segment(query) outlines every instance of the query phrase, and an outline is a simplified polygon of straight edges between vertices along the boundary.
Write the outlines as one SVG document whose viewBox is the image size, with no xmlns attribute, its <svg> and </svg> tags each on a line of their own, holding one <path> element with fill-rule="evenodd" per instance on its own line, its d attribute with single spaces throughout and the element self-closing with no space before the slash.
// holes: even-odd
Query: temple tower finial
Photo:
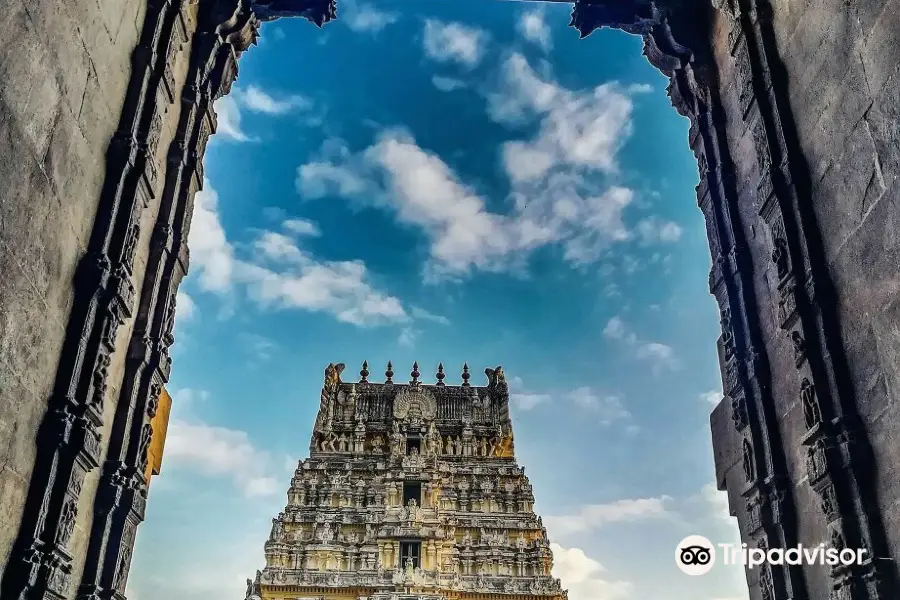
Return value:
<svg viewBox="0 0 900 600">
<path fill-rule="evenodd" d="M 415 384 L 419 383 L 418 378 L 420 374 L 418 370 L 418 365 L 417 361 L 415 361 L 413 367 L 413 371 L 412 369 L 411 375 L 412 379 L 410 383 Z"/>
<path fill-rule="evenodd" d="M 393 383 L 392 378 L 394 374 L 392 370 L 392 365 L 391 361 L 388 361 L 387 366 L 386 372 L 385 373 L 386 379 L 385 383 L 387 384 L 391 384 Z"/>
<path fill-rule="evenodd" d="M 439 363 L 438 368 L 436 375 L 437 381 L 436 386 L 444 386 L 443 379 L 445 378 L 444 369 L 442 363 Z"/>
<path fill-rule="evenodd" d="M 470 386 L 469 380 L 470 376 L 469 369 L 467 363 L 464 363 L 463 369 L 462 376 L 463 381 L 462 386 L 466 387 Z"/>
<path fill-rule="evenodd" d="M 369 374 L 367 362 L 368 361 L 364 360 L 360 374 L 361 377 L 359 383 L 369 383 L 367 378 Z"/>
</svg>

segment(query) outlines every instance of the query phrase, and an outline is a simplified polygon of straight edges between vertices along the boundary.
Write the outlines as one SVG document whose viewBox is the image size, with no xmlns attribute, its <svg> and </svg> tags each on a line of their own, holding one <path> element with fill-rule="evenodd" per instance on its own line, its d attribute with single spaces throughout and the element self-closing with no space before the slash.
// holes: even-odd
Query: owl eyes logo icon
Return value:
<svg viewBox="0 0 900 600">
<path fill-rule="evenodd" d="M 709 572 L 715 564 L 715 550 L 714 546 L 707 538 L 694 535 L 686 538 L 680 542 L 676 548 L 675 558 L 676 564 L 680 570 L 686 574 L 693 576 L 703 575 Z"/>
</svg>

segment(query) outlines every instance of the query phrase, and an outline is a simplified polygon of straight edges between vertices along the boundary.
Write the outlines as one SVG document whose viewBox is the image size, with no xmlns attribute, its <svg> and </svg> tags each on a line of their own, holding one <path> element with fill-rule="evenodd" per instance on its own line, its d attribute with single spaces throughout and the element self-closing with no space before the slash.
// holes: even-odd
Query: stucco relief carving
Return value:
<svg viewBox="0 0 900 600">
<path fill-rule="evenodd" d="M 437 402 L 433 394 L 425 389 L 403 388 L 394 398 L 393 412 L 394 418 L 402 421 L 407 420 L 412 422 L 416 422 L 421 420 L 430 421 L 434 419 L 437 413 Z"/>
<path fill-rule="evenodd" d="M 599 26 L 616 26 L 644 36 L 648 57 L 671 77 L 670 94 L 678 111 L 691 117 L 692 142 L 703 146 L 703 154 L 715 168 L 710 169 L 699 186 L 716 206 L 710 226 L 717 229 L 718 250 L 731 251 L 737 240 L 727 213 L 737 202 L 737 195 L 728 182 L 730 163 L 727 144 L 723 140 L 724 126 L 721 120 L 721 106 L 714 90 L 704 90 L 703 69 L 713 68 L 703 64 L 707 31 L 685 28 L 676 15 L 668 12 L 668 3 L 636 0 L 630 2 L 612 3 L 596 0 L 577 0 L 572 23 L 585 36 Z M 157 61 L 135 70 L 134 82 L 142 82 L 146 79 L 155 83 L 150 91 L 154 94 L 162 88 L 172 102 L 178 93 L 171 49 L 181 50 L 182 42 L 189 42 L 194 56 L 188 70 L 188 81 L 200 82 L 200 87 L 185 96 L 185 112 L 210 110 L 203 97 L 203 90 L 208 89 L 215 94 L 228 91 L 236 69 L 233 57 L 238 56 L 255 38 L 258 19 L 265 20 L 287 15 L 301 15 L 320 25 L 337 17 L 336 4 L 333 0 L 258 0 L 236 2 L 226 10 L 222 9 L 227 3 L 217 3 L 226 18 L 220 19 L 201 12 L 200 19 L 209 18 L 196 34 L 187 31 L 184 13 L 176 9 L 178 4 L 154 3 L 148 13 L 145 30 L 160 33 L 159 37 L 143 35 L 140 49 L 148 56 L 157 56 Z M 735 54 L 742 106 L 752 108 L 752 89 L 768 90 L 772 83 L 768 81 L 768 60 L 778 60 L 765 54 L 775 47 L 770 33 L 758 23 L 758 14 L 744 15 L 735 1 L 714 0 L 714 5 L 725 14 L 730 26 L 729 45 Z M 80 276 L 70 331 L 75 338 L 98 339 L 98 331 L 114 357 L 121 354 L 121 342 L 116 341 L 116 328 L 125 319 L 101 317 L 95 323 L 79 322 L 87 312 L 81 309 L 94 299 L 94 294 L 102 294 L 119 286 L 110 276 L 115 269 L 106 247 L 91 248 L 90 260 L 106 260 L 102 275 Z M 65 403 L 71 402 L 76 407 L 85 405 L 87 398 L 75 397 L 55 400 L 48 413 L 48 420 L 57 425 L 60 446 L 40 455 L 35 468 L 45 468 L 53 462 L 53 454 L 60 448 L 67 452 L 76 450 L 95 463 L 104 453 L 97 423 L 76 418 Z M 740 339 L 756 343 L 761 352 L 764 346 L 753 339 L 759 316 L 755 308 L 741 299 L 742 294 L 752 294 L 752 285 L 747 285 L 747 272 L 728 273 L 714 252 L 714 268 L 711 278 L 716 285 L 727 284 L 730 290 Z M 808 224 L 798 223 L 790 233 L 790 246 L 800 248 L 802 255 L 794 257 L 797 270 L 804 278 L 797 283 L 799 292 L 809 298 L 816 320 L 834 318 L 822 312 L 819 304 L 827 272 L 819 264 L 814 273 L 806 269 L 807 254 L 803 230 Z M 126 166 L 111 161 L 108 175 L 114 183 L 119 177 L 123 183 L 109 186 L 111 192 L 101 205 L 111 207 L 100 217 L 130 214 L 128 203 L 149 204 L 153 193 L 135 187 L 136 183 L 121 177 Z M 146 123 L 156 101 L 147 96 L 129 104 L 123 117 L 122 132 L 113 143 L 118 151 L 110 154 L 136 157 L 129 131 L 138 131 L 137 124 Z M 77 366 L 74 359 L 65 356 L 60 368 L 59 389 L 86 389 L 97 355 L 93 348 L 79 347 L 78 356 L 85 366 Z M 790 328 L 790 332 L 795 361 L 798 366 L 808 362 L 816 366 L 815 373 L 828 372 L 833 359 L 822 351 L 822 341 L 812 334 L 808 340 L 794 338 L 798 330 Z M 759 187 L 760 201 L 765 202 L 776 195 L 776 185 L 773 181 L 772 159 L 764 129 L 757 127 L 752 134 L 762 170 Z M 747 417 L 747 428 L 759 432 L 768 417 L 759 408 L 769 406 L 767 380 L 750 381 L 745 400 L 753 409 Z M 774 134 L 773 141 L 778 153 L 786 151 L 779 119 L 790 119 L 790 107 L 774 93 L 772 99 L 760 98 L 760 103 L 772 102 L 774 106 L 761 106 L 760 110 Z M 72 588 L 67 561 L 37 553 L 43 564 L 44 582 L 49 589 L 66 591 Z M 847 595 L 851 589 L 866 590 L 869 599 L 885 597 L 879 590 L 881 575 L 876 572 L 867 572 L 853 585 L 842 585 L 840 593 Z M 782 326 L 795 316 L 806 319 L 806 315 L 797 315 L 797 302 L 792 287 L 787 294 L 773 293 Z M 55 514 L 42 513 L 36 520 L 23 523 L 24 536 L 37 538 L 46 526 L 53 532 L 62 516 L 57 509 Z M 757 452 L 769 459 L 760 461 L 759 469 L 765 470 L 773 463 L 778 470 L 779 455 L 784 453 L 780 440 L 767 440 Z M 123 223 L 111 218 L 107 224 L 102 218 L 98 220 L 96 239 L 122 239 Z M 133 394 L 146 398 L 147 382 L 129 382 L 138 376 L 128 372 L 119 401 L 130 401 Z M 842 392 L 828 389 L 829 383 L 812 380 L 812 384 L 826 391 L 823 396 L 836 405 L 853 408 L 853 398 L 843 398 Z M 810 454 L 815 473 L 826 473 L 825 440 L 810 446 Z M 449 447 L 462 444 L 459 431 L 440 431 L 446 455 L 464 455 L 464 449 Z M 194 166 L 202 176 L 202 150 L 207 134 L 202 129 L 197 137 L 200 151 L 188 147 L 195 131 L 182 141 L 186 152 L 195 153 Z M 123 310 L 130 311 L 135 299 L 135 291 L 127 277 L 120 281 L 123 304 Z M 868 520 L 862 509 L 851 506 L 835 509 L 868 527 L 867 523 L 877 523 L 877 519 Z M 146 170 L 151 185 L 169 173 L 159 173 L 154 161 L 145 156 L 145 165 L 138 161 L 137 168 Z M 4 586 L 4 592 L 13 589 L 13 597 L 22 586 L 40 584 L 27 573 Z M 138 400 L 138 417 L 128 423 L 130 439 L 135 439 L 143 422 L 144 400 Z M 172 204 L 175 212 L 189 212 L 189 201 L 183 201 L 191 192 L 175 190 Z M 64 471 L 47 483 L 47 493 L 58 493 L 70 478 Z M 167 266 L 148 269 L 147 281 L 159 275 L 170 276 Z M 472 438 L 476 456 L 483 456 L 482 445 L 485 436 L 476 435 Z M 98 581 L 102 573 L 86 572 L 83 578 L 83 586 Z M 123 542 L 129 548 L 131 540 L 108 539 L 105 534 L 96 536 L 103 544 Z M 748 50 L 748 38 L 756 50 L 746 63 L 738 52 Z M 815 320 L 799 331 L 824 331 L 822 324 Z M 779 196 L 793 186 L 778 175 Z M 154 294 L 146 294 L 152 304 L 141 307 L 153 316 L 155 303 Z M 106 521 L 99 518 L 95 524 L 99 531 L 113 530 Z M 350 436 L 352 431 L 339 431 L 331 443 L 340 448 L 340 435 Z M 767 528 L 767 535 L 775 534 L 775 539 L 789 540 L 789 536 Z M 114 557 L 106 564 L 101 561 L 100 570 L 116 569 Z M 792 597 L 803 597 L 803 585 L 798 583 Z M 730 382 L 736 381 L 736 372 L 724 370 Z M 865 486 L 866 476 L 849 473 L 846 477 L 856 477 Z M 439 410 L 452 411 L 452 402 L 442 403 Z M 779 169 L 788 169 L 791 165 L 779 159 Z M 129 449 L 128 459 L 134 467 L 134 451 Z M 790 512 L 792 501 L 789 494 L 784 502 Z M 763 585 L 763 597 L 775 593 Z M 183 159 L 174 151 L 172 165 Z M 75 440 L 82 448 L 64 447 Z M 212 3 L 201 3 L 204 10 L 211 10 Z M 83 473 L 82 466 L 76 466 L 71 473 Z M 106 236 L 107 230 L 120 232 L 113 236 Z M 841 342 L 832 340 L 832 347 L 839 347 Z M 250 11 L 251 4 L 256 6 L 256 16 Z M 387 435 L 386 427 L 375 435 Z M 93 546 L 87 551 L 95 553 L 100 551 Z M 841 488 L 844 493 L 856 493 L 847 488 Z M 229 53 L 229 58 L 223 63 L 221 57 Z M 72 430 L 86 434 L 72 436 Z M 26 542 L 21 551 L 30 550 Z M 834 486 L 846 484 L 836 480 Z M 693 43 L 695 52 L 687 49 Z M 776 261 L 776 274 L 781 271 Z M 157 357 L 155 349 L 149 356 Z M 824 475 L 815 481 L 825 481 Z M 757 119 L 757 126 L 765 125 Z M 225 25 L 217 30 L 219 22 Z M 207 120 L 195 119 L 199 123 Z"/>
</svg>

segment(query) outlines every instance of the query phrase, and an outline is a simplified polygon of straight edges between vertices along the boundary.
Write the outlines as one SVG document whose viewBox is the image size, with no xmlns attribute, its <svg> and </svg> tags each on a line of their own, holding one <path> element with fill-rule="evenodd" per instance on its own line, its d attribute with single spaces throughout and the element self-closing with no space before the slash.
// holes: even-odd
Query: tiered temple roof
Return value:
<svg viewBox="0 0 900 600">
<path fill-rule="evenodd" d="M 415 364 L 408 384 L 394 384 L 390 362 L 383 383 L 369 382 L 368 364 L 364 363 L 358 382 L 342 381 L 343 364 L 328 365 L 310 445 L 310 457 L 299 462 L 289 489 L 287 507 L 273 521 L 271 535 L 265 547 L 266 565 L 247 586 L 246 600 L 328 599 L 367 600 L 430 600 L 485 597 L 500 595 L 561 600 L 567 594 L 550 574 L 553 562 L 545 529 L 533 509 L 534 498 L 529 481 L 515 459 L 508 389 L 502 368 L 486 369 L 488 386 L 470 386 L 468 368 L 464 366 L 461 385 L 445 385 L 443 366 L 439 366 L 435 384 L 423 384 Z"/>
</svg>

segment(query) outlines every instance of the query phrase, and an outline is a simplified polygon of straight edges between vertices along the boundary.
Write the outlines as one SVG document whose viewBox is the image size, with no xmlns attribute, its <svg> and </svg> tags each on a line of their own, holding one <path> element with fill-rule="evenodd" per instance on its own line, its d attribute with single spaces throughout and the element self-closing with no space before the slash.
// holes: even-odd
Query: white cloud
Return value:
<svg viewBox="0 0 900 600">
<path fill-rule="evenodd" d="M 263 231 L 255 241 L 253 245 L 261 258 L 279 262 L 301 263 L 310 260 L 307 254 L 298 248 L 290 237 L 280 233 L 269 231 Z"/>
<path fill-rule="evenodd" d="M 604 336 L 611 339 L 622 339 L 626 336 L 626 331 L 624 323 L 620 317 L 616 316 L 609 320 L 603 331 Z"/>
<path fill-rule="evenodd" d="M 517 393 L 510 393 L 510 401 L 515 409 L 522 411 L 530 411 L 538 405 L 548 402 L 553 398 L 548 394 L 541 394 L 533 393 L 519 392 Z"/>
<path fill-rule="evenodd" d="M 298 95 L 294 95 L 281 99 L 277 99 L 262 90 L 256 86 L 251 85 L 244 91 L 238 90 L 234 90 L 233 94 L 236 100 L 243 106 L 254 112 L 264 113 L 270 115 L 280 115 L 285 114 L 295 109 L 308 109 L 312 107 L 312 102 L 303 96 Z"/>
<path fill-rule="evenodd" d="M 183 415 L 192 411 L 195 405 L 204 403 L 208 401 L 210 397 L 208 391 L 189 388 L 184 388 L 180 389 L 174 389 L 168 390 L 173 400 L 173 411 L 178 415 Z"/>
<path fill-rule="evenodd" d="M 196 192 L 188 240 L 192 264 L 199 272 L 199 281 L 201 288 L 210 291 L 225 291 L 230 287 L 234 270 L 234 261 L 233 248 L 227 239 L 218 214 L 218 194 L 206 180 L 202 191 Z"/>
<path fill-rule="evenodd" d="M 614 186 L 598 196 L 582 198 L 571 192 L 558 177 L 551 193 L 518 204 L 512 214 L 491 213 L 486 207 L 486 200 L 474 189 L 463 183 L 449 165 L 434 154 L 420 147 L 405 133 L 396 130 L 383 133 L 374 145 L 360 153 L 351 153 L 346 147 L 333 142 L 325 145 L 320 158 L 298 167 L 297 190 L 308 199 L 336 194 L 393 211 L 399 223 L 423 230 L 431 240 L 431 259 L 426 266 L 426 273 L 434 279 L 459 277 L 472 270 L 503 271 L 519 266 L 531 250 L 556 242 L 565 243 L 567 259 L 582 262 L 610 244 L 628 237 L 620 214 L 633 195 L 630 190 Z"/>
<path fill-rule="evenodd" d="M 573 404 L 579 408 L 597 416 L 601 425 L 610 425 L 613 421 L 628 420 L 633 416 L 623 406 L 621 396 L 614 394 L 603 394 L 587 386 L 581 386 L 568 391 L 555 394 L 551 393 L 538 393 L 526 388 L 523 381 L 520 377 L 516 376 L 509 379 L 510 395 L 510 402 L 516 410 L 529 411 L 540 405 L 551 402 L 555 397 Z"/>
<path fill-rule="evenodd" d="M 669 243 L 676 242 L 680 239 L 683 232 L 682 228 L 676 223 L 664 221 L 655 217 L 652 217 L 642 220 L 638 223 L 636 229 L 644 244 L 648 245 L 656 243 Z"/>
<path fill-rule="evenodd" d="M 646 84 L 633 84 L 629 85 L 627 89 L 630 93 L 637 94 L 649 93 L 653 91 L 653 86 L 645 83 Z"/>
<path fill-rule="evenodd" d="M 363 261 L 320 261 L 297 246 L 294 238 L 272 231 L 262 231 L 251 245 L 255 252 L 251 260 L 235 258 L 235 250 L 227 239 L 217 212 L 218 196 L 207 182 L 206 189 L 196 195 L 189 245 L 192 258 L 199 271 L 200 284 L 203 289 L 220 293 L 230 292 L 237 284 L 246 290 L 248 296 L 262 307 L 289 308 L 330 313 L 340 321 L 362 326 L 408 321 L 409 317 L 398 299 L 377 290 L 368 282 L 368 272 Z M 282 224 L 287 230 L 308 229 L 308 224 L 300 225 L 295 219 Z"/>
<path fill-rule="evenodd" d="M 601 528 L 606 525 L 613 523 L 642 521 L 647 520 L 673 519 L 677 516 L 669 510 L 668 505 L 673 501 L 671 497 L 664 495 L 659 497 L 631 499 L 625 499 L 603 504 L 590 504 L 581 506 L 577 513 L 568 515 L 552 516 L 543 517 L 550 536 L 555 538 L 577 533 L 582 533 Z"/>
<path fill-rule="evenodd" d="M 297 191 L 305 198 L 340 196 L 393 212 L 400 224 L 421 230 L 430 240 L 430 259 L 425 266 L 427 280 L 458 279 L 473 271 L 501 272 L 525 269 L 530 252 L 556 243 L 563 248 L 563 259 L 578 266 L 599 260 L 614 245 L 628 242 L 635 237 L 625 221 L 626 210 L 634 204 L 635 192 L 614 182 L 618 169 L 615 155 L 631 130 L 631 99 L 619 84 L 607 84 L 590 91 L 570 91 L 551 79 L 539 76 L 518 53 L 504 63 L 504 78 L 499 91 L 488 98 L 495 119 L 516 122 L 519 117 L 538 117 L 538 132 L 532 139 L 508 141 L 501 148 L 501 162 L 511 183 L 510 210 L 501 213 L 489 210 L 485 195 L 462 180 L 447 161 L 417 144 L 411 135 L 400 129 L 383 130 L 371 147 L 353 153 L 342 140 L 328 139 L 318 156 L 297 168 Z"/>
<path fill-rule="evenodd" d="M 239 488 L 248 496 L 266 496 L 281 492 L 281 483 L 268 474 L 269 465 L 271 458 L 268 453 L 258 449 L 251 443 L 247 434 L 242 431 L 207 425 L 201 422 L 189 423 L 174 419 L 169 425 L 166 439 L 165 460 L 168 466 L 195 470 L 206 475 L 230 477 Z"/>
<path fill-rule="evenodd" d="M 552 42 L 549 25 L 544 21 L 544 11 L 539 9 L 523 13 L 517 23 L 517 28 L 520 34 L 526 39 L 536 44 L 545 50 L 549 50 L 552 46 Z"/>
<path fill-rule="evenodd" d="M 361 195 L 371 191 L 374 185 L 364 165 L 359 165 L 359 159 L 353 155 L 341 139 L 329 139 L 323 145 L 320 159 L 305 163 L 298 168 L 296 182 L 297 190 L 303 197 L 316 198 L 332 194 L 347 197 Z"/>
<path fill-rule="evenodd" d="M 411 306 L 410 309 L 410 313 L 413 318 L 423 320 L 434 322 L 443 325 L 450 325 L 450 320 L 446 317 L 432 313 L 423 308 L 415 306 Z"/>
<path fill-rule="evenodd" d="M 529 411 L 539 405 L 550 401 L 553 397 L 549 394 L 545 394 L 533 393 L 526 391 L 523 380 L 517 376 L 512 376 L 508 381 L 510 392 L 510 402 L 514 409 L 525 411 Z"/>
<path fill-rule="evenodd" d="M 578 91 L 566 89 L 550 78 L 542 77 L 533 70 L 523 55 L 514 52 L 504 63 L 498 90 L 488 95 L 490 114 L 495 121 L 516 124 L 533 117 L 540 118 L 540 129 L 537 136 L 529 144 L 533 149 L 551 154 L 560 162 L 570 166 L 598 169 L 605 172 L 614 172 L 616 168 L 616 154 L 632 130 L 631 119 L 633 105 L 626 89 L 614 82 L 601 85 L 590 91 Z"/>
<path fill-rule="evenodd" d="M 446 92 L 454 91 L 460 89 L 466 88 L 467 84 L 461 80 L 449 77 L 434 75 L 432 78 L 432 82 L 435 87 L 440 90 Z"/>
<path fill-rule="evenodd" d="M 179 323 L 183 323 L 191 320 L 194 316 L 196 312 L 196 305 L 192 298 L 185 292 L 180 289 L 176 294 L 176 321 Z"/>
<path fill-rule="evenodd" d="M 315 237 L 320 237 L 322 233 L 318 226 L 315 222 L 309 220 L 298 218 L 293 218 L 284 221 L 282 224 L 285 229 L 295 234 L 304 236 Z"/>
<path fill-rule="evenodd" d="M 632 102 L 627 90 L 616 83 L 608 83 L 589 90 L 569 90 L 547 75 L 538 74 L 521 54 L 513 53 L 503 63 L 500 77 L 495 90 L 487 94 L 489 113 L 493 120 L 516 127 L 538 121 L 537 132 L 528 139 L 507 141 L 501 149 L 504 169 L 512 185 L 512 195 L 517 206 L 527 207 L 527 214 L 536 221 L 545 224 L 555 239 L 564 238 L 565 259 L 577 266 L 597 261 L 611 245 L 629 241 L 633 236 L 624 220 L 625 212 L 634 202 L 634 191 L 615 183 L 614 177 L 618 172 L 617 153 L 631 132 Z M 568 235 L 559 233 L 568 230 Z"/>
<path fill-rule="evenodd" d="M 637 358 L 652 362 L 652 369 L 657 373 L 663 370 L 678 370 L 680 367 L 680 362 L 676 356 L 673 348 L 665 344 L 657 342 L 646 342 L 640 344 L 636 350 L 636 354 Z"/>
<path fill-rule="evenodd" d="M 700 395 L 701 400 L 714 406 L 718 405 L 724 396 L 722 392 L 717 390 L 711 390 Z"/>
<path fill-rule="evenodd" d="M 457 22 L 446 23 L 435 19 L 427 19 L 424 26 L 423 39 L 424 50 L 428 57 L 438 62 L 455 62 L 470 68 L 478 65 L 484 54 L 489 35 L 483 30 L 467 26 Z"/>
<path fill-rule="evenodd" d="M 730 526 L 735 527 L 737 522 L 731 515 L 728 503 L 728 497 L 727 492 L 719 491 L 714 481 L 704 485 L 700 492 L 699 497 L 708 508 L 709 511 L 714 518 L 725 522 Z"/>
<path fill-rule="evenodd" d="M 664 370 L 674 371 L 679 369 L 681 364 L 672 347 L 662 343 L 639 340 L 636 334 L 630 330 L 621 317 L 615 316 L 608 321 L 603 331 L 604 336 L 609 339 L 621 341 L 634 348 L 635 357 L 652 363 L 651 368 L 656 375 Z"/>
<path fill-rule="evenodd" d="M 379 32 L 389 25 L 398 21 L 401 16 L 397 13 L 378 10 L 371 3 L 352 0 L 342 0 L 340 9 L 341 13 L 339 21 L 343 23 L 352 30 L 356 32 L 369 32 L 374 34 Z"/>
<path fill-rule="evenodd" d="M 251 85 L 246 90 L 234 89 L 229 95 L 219 98 L 214 105 L 217 125 L 216 132 L 216 139 L 223 138 L 239 142 L 258 142 L 259 138 L 247 134 L 242 127 L 242 108 L 258 113 L 270 115 L 282 115 L 296 109 L 307 110 L 313 107 L 311 100 L 299 95 L 293 95 L 283 98 L 276 98 L 256 86 Z"/>
<path fill-rule="evenodd" d="M 239 142 L 246 142 L 255 141 L 255 139 L 244 132 L 241 126 L 241 114 L 240 107 L 234 97 L 230 95 L 219 98 L 214 105 L 214 109 L 217 118 L 216 137 L 220 139 L 223 138 Z"/>
<path fill-rule="evenodd" d="M 555 543 L 551 543 L 550 548 L 553 554 L 553 567 L 551 572 L 552 576 L 560 579 L 563 588 L 568 590 L 569 596 L 572 600 L 624 600 L 630 598 L 633 587 L 629 582 L 621 581 L 611 581 L 604 579 L 601 575 L 607 571 L 599 562 L 587 556 L 581 548 L 565 548 Z"/>
<path fill-rule="evenodd" d="M 254 358 L 265 361 L 270 359 L 278 346 L 274 341 L 258 334 L 250 333 L 245 333 L 241 335 L 241 345 L 252 354 Z"/>
<path fill-rule="evenodd" d="M 613 394 L 601 394 L 588 387 L 582 386 L 571 391 L 566 394 L 567 399 L 582 408 L 598 414 L 601 425 L 608 425 L 617 420 L 632 418 L 631 414 L 623 407 L 621 396 Z"/>
<path fill-rule="evenodd" d="M 316 262 L 302 258 L 289 268 L 282 270 L 276 270 L 260 265 L 245 264 L 243 269 L 249 296 L 262 306 L 284 309 L 291 308 L 330 313 L 339 321 L 364 326 L 407 321 L 408 316 L 399 300 L 375 290 L 367 281 L 368 273 L 362 261 Z"/>
<path fill-rule="evenodd" d="M 401 329 L 397 342 L 399 346 L 406 348 L 412 348 L 420 333 L 420 331 L 408 326 Z"/>
</svg>

